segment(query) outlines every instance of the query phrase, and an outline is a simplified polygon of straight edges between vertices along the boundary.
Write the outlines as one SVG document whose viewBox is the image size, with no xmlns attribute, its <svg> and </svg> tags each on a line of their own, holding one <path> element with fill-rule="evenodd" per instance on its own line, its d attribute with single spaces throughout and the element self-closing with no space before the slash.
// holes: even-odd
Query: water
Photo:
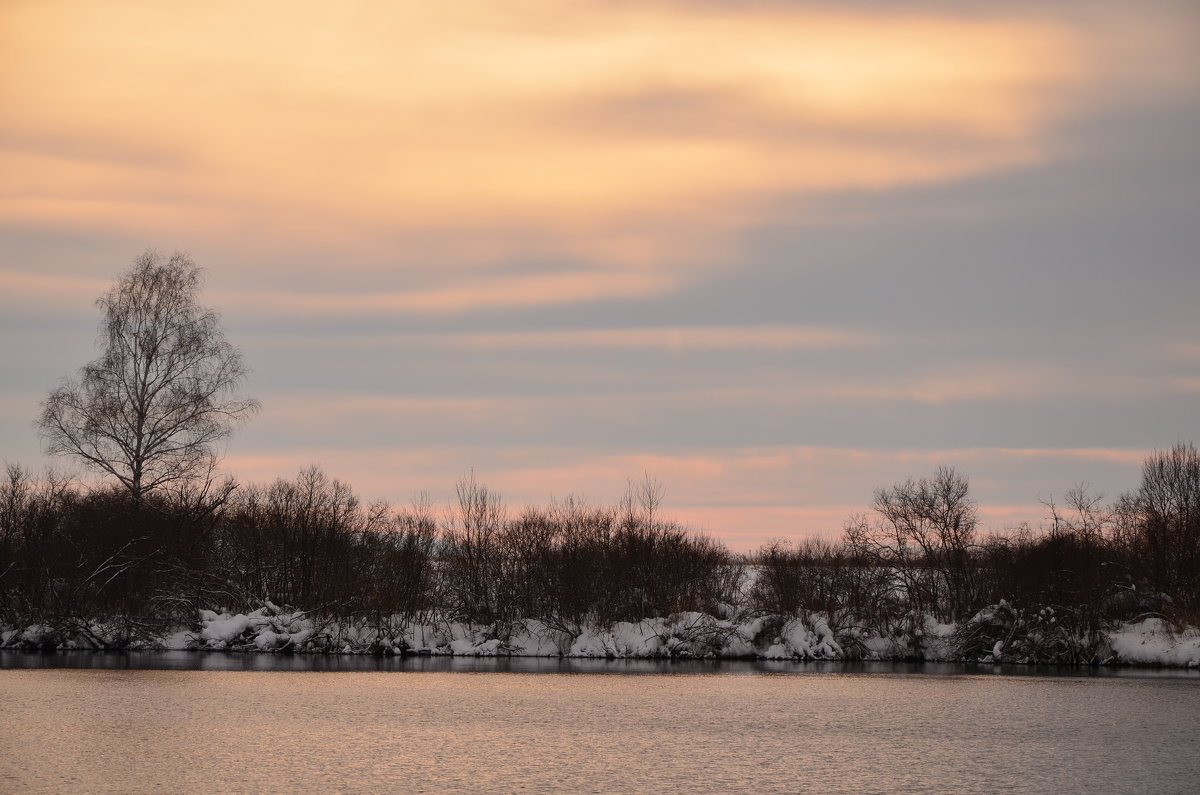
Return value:
<svg viewBox="0 0 1200 795">
<path fill-rule="evenodd" d="M 22 667 L 35 663 L 72 664 L 69 655 L 43 657 L 6 654 L 0 665 L 0 791 L 295 791 L 575 790 L 580 791 L 888 791 L 1195 792 L 1200 778 L 1200 677 L 1184 672 L 1159 676 L 1127 671 L 1115 676 L 1068 670 L 1046 675 L 980 673 L 958 666 L 610 663 L 600 661 L 374 660 L 367 658 L 282 658 L 259 655 L 151 655 L 159 669 L 131 668 L 128 655 L 92 655 L 74 660 L 108 667 L 72 668 Z M 302 668 L 320 659 L 348 670 L 284 670 L 299 660 Z M 276 670 L 210 670 L 219 661 L 226 668 L 275 666 Z"/>
</svg>

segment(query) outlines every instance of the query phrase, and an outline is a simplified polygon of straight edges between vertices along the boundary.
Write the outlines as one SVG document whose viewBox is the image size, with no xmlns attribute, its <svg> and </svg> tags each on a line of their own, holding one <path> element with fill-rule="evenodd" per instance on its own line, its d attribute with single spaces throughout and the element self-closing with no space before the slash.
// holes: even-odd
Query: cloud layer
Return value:
<svg viewBox="0 0 1200 795">
<path fill-rule="evenodd" d="M 516 502 L 582 492 L 606 501 L 646 470 L 662 479 L 677 515 L 746 546 L 770 535 L 836 533 L 850 507 L 865 508 L 874 488 L 951 463 L 971 474 L 992 526 L 1039 519 L 1038 498 L 1085 480 L 1110 494 L 1135 485 L 1139 458 L 1151 448 L 1200 437 L 1194 414 L 1200 377 L 1195 296 L 1200 294 L 1200 20 L 1192 2 L 1014 3 L 982 9 L 956 3 L 646 2 L 287 3 L 42 1 L 8 2 L 0 13 L 0 176 L 0 454 L 12 460 L 39 460 L 31 421 L 46 390 L 94 355 L 95 297 L 144 248 L 186 249 L 209 271 L 205 292 L 254 371 L 249 387 L 266 409 L 229 447 L 229 466 L 249 478 L 284 476 L 315 460 L 371 496 L 402 501 L 419 488 L 441 499 L 468 468 Z"/>
<path fill-rule="evenodd" d="M 1044 20 L 944 18 L 920 11 L 863 16 L 817 7 L 515 2 L 471 2 L 437 10 L 424 3 L 273 4 L 207 3 L 184 10 L 178 4 L 20 3 L 5 12 L 6 61 L 19 66 L 8 81 L 1 167 L 11 187 L 0 210 L 19 222 L 202 234 L 241 242 L 253 230 L 260 246 L 302 243 L 358 247 L 362 240 L 445 262 L 489 262 L 504 256 L 564 257 L 595 263 L 642 264 L 695 259 L 749 223 L 771 218 L 773 196 L 935 181 L 1037 159 L 1058 99 L 1086 67 L 1090 53 L 1069 27 Z"/>
</svg>

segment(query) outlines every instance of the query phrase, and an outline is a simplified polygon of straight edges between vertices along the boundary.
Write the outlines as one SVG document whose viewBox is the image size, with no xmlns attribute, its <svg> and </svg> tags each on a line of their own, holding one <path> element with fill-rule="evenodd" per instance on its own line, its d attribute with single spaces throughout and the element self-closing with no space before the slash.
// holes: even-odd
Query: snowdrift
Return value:
<svg viewBox="0 0 1200 795">
<path fill-rule="evenodd" d="M 859 627 L 833 629 L 827 617 L 816 613 L 799 616 L 746 615 L 729 608 L 725 619 L 694 611 L 604 626 L 532 619 L 486 625 L 468 624 L 434 617 L 422 623 L 398 615 L 363 618 L 321 617 L 266 602 L 249 613 L 201 609 L 194 626 L 152 636 L 132 634 L 127 619 L 98 620 L 56 627 L 40 624 L 0 629 L 0 648 L 43 649 L 153 648 L 281 653 L 561 657 L 626 659 L 912 660 L 986 663 L 1145 665 L 1200 668 L 1200 628 L 1174 626 L 1160 617 L 1148 617 L 1089 634 L 1049 607 L 1028 615 L 1001 600 L 959 625 L 939 623 L 929 616 L 914 616 L 905 628 L 885 632 Z"/>
</svg>

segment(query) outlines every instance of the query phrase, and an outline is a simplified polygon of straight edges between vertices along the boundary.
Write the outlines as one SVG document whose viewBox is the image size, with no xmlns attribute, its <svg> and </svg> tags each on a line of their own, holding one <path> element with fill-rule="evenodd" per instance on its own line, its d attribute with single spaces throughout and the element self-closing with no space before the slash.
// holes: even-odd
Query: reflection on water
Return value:
<svg viewBox="0 0 1200 795">
<path fill-rule="evenodd" d="M 142 659 L 129 655 L 92 655 L 86 668 L 26 667 L 9 654 L 0 673 L 0 790 L 81 791 L 419 791 L 480 789 L 615 791 L 1101 791 L 1192 792 L 1200 772 L 1200 679 L 1184 672 L 1166 676 L 1097 676 L 1086 670 L 1051 676 L 998 676 L 956 666 L 900 667 L 773 663 L 698 663 L 330 657 L 273 657 L 262 655 L 154 655 L 158 670 L 129 668 Z M 661 675 L 560 675 L 575 672 L 657 673 Z M 80 659 L 51 655 L 58 664 L 79 664 Z"/>
<path fill-rule="evenodd" d="M 307 671 L 375 672 L 392 671 L 427 672 L 579 673 L 648 674 L 871 673 L 916 673 L 942 675 L 998 675 L 1094 677 L 1162 677 L 1200 680 L 1200 669 L 1041 666 L 941 663 L 846 662 L 807 662 L 764 660 L 616 660 L 577 658 L 413 656 L 401 657 L 305 654 L 293 655 L 244 652 L 173 651 L 112 652 L 76 651 L 41 653 L 0 651 L 0 669 L 45 668 L 128 670 Z"/>
</svg>

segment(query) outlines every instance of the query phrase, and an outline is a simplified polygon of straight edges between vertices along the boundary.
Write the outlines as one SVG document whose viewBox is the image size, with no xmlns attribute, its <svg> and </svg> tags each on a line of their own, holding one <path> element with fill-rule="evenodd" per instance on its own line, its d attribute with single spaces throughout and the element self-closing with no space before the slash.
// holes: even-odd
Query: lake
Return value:
<svg viewBox="0 0 1200 795">
<path fill-rule="evenodd" d="M 833 791 L 1195 792 L 1200 778 L 1200 674 L 1194 671 L 1095 670 L 865 664 L 608 662 L 599 660 L 496 660 L 461 658 L 284 657 L 222 654 L 36 655 L 1 653 L 0 663 L 0 791 L 435 791 L 439 790 L 706 791 Z"/>
</svg>

